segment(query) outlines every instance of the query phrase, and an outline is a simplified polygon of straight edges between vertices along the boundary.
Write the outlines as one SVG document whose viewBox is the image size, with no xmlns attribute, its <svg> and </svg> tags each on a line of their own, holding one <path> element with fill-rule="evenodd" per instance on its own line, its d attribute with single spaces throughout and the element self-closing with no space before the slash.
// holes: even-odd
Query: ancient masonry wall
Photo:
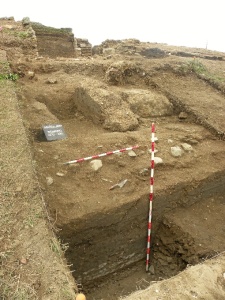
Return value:
<svg viewBox="0 0 225 300">
<path fill-rule="evenodd" d="M 78 39 L 74 38 L 74 35 L 71 28 L 65 28 L 57 29 L 52 27 L 48 27 L 41 24 L 32 22 L 31 25 L 36 34 L 37 42 L 38 52 L 40 56 L 47 56 L 51 58 L 62 57 L 66 57 L 70 58 L 82 56 L 92 56 L 92 47 L 88 40 L 84 39 Z"/>
</svg>

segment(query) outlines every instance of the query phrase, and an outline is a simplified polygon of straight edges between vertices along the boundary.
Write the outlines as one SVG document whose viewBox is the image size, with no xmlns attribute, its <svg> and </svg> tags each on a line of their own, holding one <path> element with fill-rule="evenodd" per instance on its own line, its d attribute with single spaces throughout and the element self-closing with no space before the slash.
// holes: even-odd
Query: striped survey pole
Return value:
<svg viewBox="0 0 225 300">
<path fill-rule="evenodd" d="M 155 142 L 155 127 L 154 123 L 152 123 L 152 127 L 151 132 L 152 130 L 151 137 L 151 165 L 150 180 L 150 184 L 149 203 L 149 213 L 148 224 L 147 243 L 147 248 L 146 255 L 147 253 L 146 262 L 146 273 L 149 269 L 149 259 L 150 255 L 151 239 L 152 218 L 152 211 L 153 193 L 154 175 L 154 160 Z"/>
<path fill-rule="evenodd" d="M 63 164 L 66 165 L 76 163 L 78 163 L 89 160 L 96 159 L 106 156 L 118 153 L 121 153 L 127 151 L 133 150 L 139 148 L 139 146 L 138 145 L 130 147 L 117 150 L 113 151 L 111 151 L 95 155 L 87 157 L 74 160 L 70 161 L 69 161 Z"/>
</svg>

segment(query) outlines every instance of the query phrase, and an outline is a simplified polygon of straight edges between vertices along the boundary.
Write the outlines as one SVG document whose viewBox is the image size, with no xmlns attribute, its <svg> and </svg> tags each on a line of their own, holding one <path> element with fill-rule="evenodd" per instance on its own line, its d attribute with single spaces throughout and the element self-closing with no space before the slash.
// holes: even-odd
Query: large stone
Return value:
<svg viewBox="0 0 225 300">
<path fill-rule="evenodd" d="M 46 178 L 47 185 L 52 185 L 54 181 L 52 177 L 49 176 L 47 177 Z"/>
<path fill-rule="evenodd" d="M 29 71 L 28 70 L 27 75 L 29 79 L 33 79 L 35 76 L 35 72 L 33 71 Z"/>
<path fill-rule="evenodd" d="M 98 159 L 94 159 L 96 160 L 92 160 L 90 163 L 91 167 L 94 171 L 98 171 L 102 166 L 102 161 Z"/>
<path fill-rule="evenodd" d="M 139 124 L 136 115 L 131 111 L 128 103 L 122 99 L 120 94 L 111 90 L 107 89 L 101 85 L 100 85 L 98 81 L 90 80 L 92 81 L 86 80 L 82 82 L 82 86 L 75 89 L 74 97 L 74 101 L 75 105 L 80 112 L 86 117 L 90 119 L 97 124 L 103 124 L 103 127 L 112 131 L 122 131 L 133 130 L 137 128 Z"/>
<path fill-rule="evenodd" d="M 104 128 L 113 131 L 118 131 L 122 132 L 136 129 L 137 128 L 139 124 L 137 119 L 135 116 L 129 109 L 125 110 L 118 109 L 114 109 L 110 114 L 107 110 L 106 115 L 107 116 L 103 125 Z M 110 110 L 109 112 L 112 110 L 110 108 Z"/>
<path fill-rule="evenodd" d="M 57 82 L 58 82 L 56 78 L 48 78 L 46 81 L 47 84 L 57 84 Z"/>
<path fill-rule="evenodd" d="M 178 115 L 179 119 L 186 119 L 188 116 L 186 112 L 180 112 L 179 117 Z"/>
<path fill-rule="evenodd" d="M 24 27 L 25 26 L 30 25 L 30 18 L 29 17 L 25 17 L 22 19 L 22 23 Z"/>
<path fill-rule="evenodd" d="M 176 157 L 180 157 L 182 154 L 182 149 L 178 146 L 173 146 L 175 147 L 171 147 L 171 152 L 172 156 Z"/>
<path fill-rule="evenodd" d="M 97 124 L 101 124 L 106 129 L 113 131 L 127 131 L 135 130 L 139 125 L 139 117 L 151 117 L 169 115 L 173 113 L 173 106 L 165 96 L 158 93 L 140 89 L 124 89 L 123 92 L 113 87 L 108 88 L 108 86 L 103 84 L 96 80 L 84 79 L 80 85 L 78 83 L 73 96 L 75 106 L 86 118 L 90 119 Z M 157 142 L 156 138 L 155 142 Z"/>
<path fill-rule="evenodd" d="M 154 162 L 157 166 L 157 164 L 162 164 L 163 162 L 162 158 L 158 157 L 154 157 Z"/>
<path fill-rule="evenodd" d="M 123 96 L 126 98 L 130 105 L 130 108 L 134 114 L 144 118 L 150 117 L 161 116 L 172 115 L 173 113 L 173 106 L 167 98 L 163 95 L 157 92 L 150 91 L 139 89 L 131 89 L 124 92 L 123 91 Z"/>
<path fill-rule="evenodd" d="M 133 150 L 129 150 L 131 151 L 128 151 L 128 156 L 132 157 L 136 157 L 137 155 Z"/>
<path fill-rule="evenodd" d="M 186 143 L 182 143 L 181 146 L 184 150 L 190 152 L 188 151 L 193 151 L 193 148 L 190 144 Z"/>
<path fill-rule="evenodd" d="M 36 101 L 29 106 L 29 110 L 32 114 L 32 125 L 34 128 L 38 128 L 42 127 L 43 124 L 57 124 L 59 121 L 57 117 L 51 113 L 47 106 L 43 103 Z"/>
</svg>

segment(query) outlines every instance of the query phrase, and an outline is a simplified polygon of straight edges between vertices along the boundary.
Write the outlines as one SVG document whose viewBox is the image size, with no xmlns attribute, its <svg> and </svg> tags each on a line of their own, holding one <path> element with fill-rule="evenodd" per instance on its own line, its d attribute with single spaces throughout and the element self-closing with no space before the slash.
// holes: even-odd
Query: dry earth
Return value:
<svg viewBox="0 0 225 300">
<path fill-rule="evenodd" d="M 8 79 L 1 79 L 1 201 L 1 256 L 0 291 L 2 299 L 74 299 L 77 288 L 69 270 L 68 263 L 80 290 L 84 291 L 88 299 L 117 299 L 140 289 L 147 289 L 130 295 L 125 299 L 225 299 L 224 221 L 225 187 L 225 148 L 224 144 L 225 112 L 225 54 L 205 50 L 139 42 L 135 40 L 107 41 L 95 49 L 93 57 L 61 58 L 38 57 L 36 40 L 32 34 L 24 39 L 21 34 L 24 30 L 21 23 L 5 20 L 2 25 L 14 27 L 3 32 L 0 44 L 1 64 L 1 74 L 20 74 L 15 84 Z M 156 164 L 155 173 L 151 262 L 151 272 L 145 272 L 145 255 L 148 211 L 151 122 L 156 124 L 157 150 L 156 156 L 162 158 L 163 164 Z M 133 157 L 126 152 L 101 158 L 102 167 L 95 172 L 89 162 L 67 165 L 63 163 L 79 158 L 127 147 L 139 145 Z M 42 126 L 48 124 L 62 124 L 67 135 L 66 139 L 48 142 L 43 133 Z M 179 146 L 182 150 L 181 156 L 175 158 L 171 153 L 172 146 Z M 126 178 L 128 182 L 121 188 L 109 189 Z"/>
</svg>

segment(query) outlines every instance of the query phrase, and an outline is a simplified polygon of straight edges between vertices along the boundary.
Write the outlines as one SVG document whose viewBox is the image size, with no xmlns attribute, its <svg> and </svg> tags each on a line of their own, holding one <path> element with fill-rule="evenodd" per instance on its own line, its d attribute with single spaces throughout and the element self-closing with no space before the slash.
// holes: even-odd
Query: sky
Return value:
<svg viewBox="0 0 225 300">
<path fill-rule="evenodd" d="M 44 25 L 59 28 L 72 28 L 75 37 L 88 39 L 93 46 L 100 44 L 107 39 L 114 39 L 118 40 L 122 39 L 135 38 L 143 42 L 151 42 L 164 43 L 171 45 L 204 48 L 225 52 L 225 41 L 224 37 L 225 21 L 224 12 L 225 0 L 136 0 L 53 0 L 11 0 L 9 1 L 2 1 L 0 8 L 0 17 L 8 17 L 13 16 L 16 21 L 20 21 L 25 17 L 29 17 L 31 21 L 41 23 Z"/>
</svg>

